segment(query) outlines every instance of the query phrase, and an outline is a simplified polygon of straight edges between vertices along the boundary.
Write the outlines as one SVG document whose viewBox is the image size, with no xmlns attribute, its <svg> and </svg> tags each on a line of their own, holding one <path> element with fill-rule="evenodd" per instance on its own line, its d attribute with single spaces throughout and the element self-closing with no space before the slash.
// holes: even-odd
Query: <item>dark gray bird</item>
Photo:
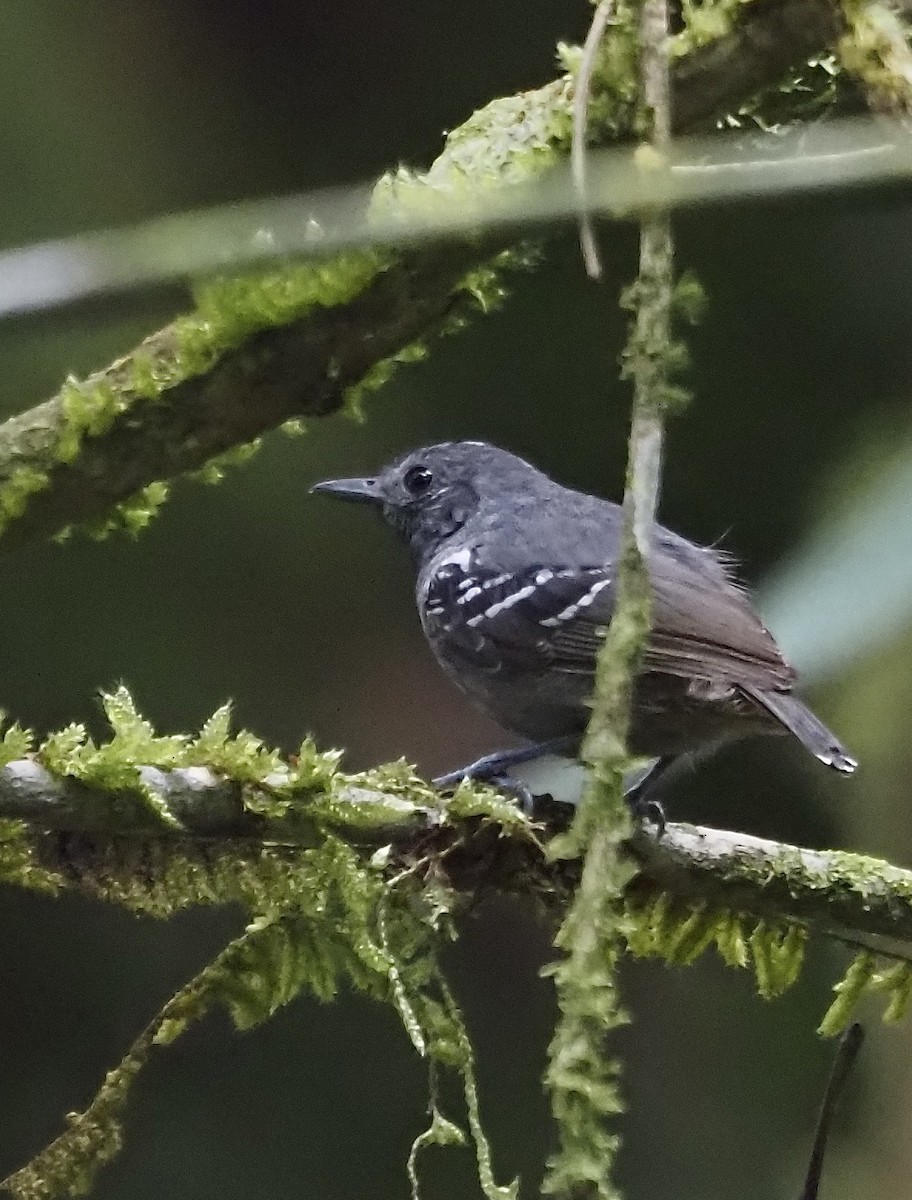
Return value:
<svg viewBox="0 0 912 1200">
<path fill-rule="evenodd" d="M 623 511 L 617 504 L 560 486 L 521 458 L 482 442 L 452 442 L 421 448 L 396 460 L 374 477 L 325 481 L 312 490 L 375 505 L 410 545 L 417 571 L 417 606 L 426 638 L 443 669 L 503 727 L 551 750 L 574 753 L 588 721 L 597 652 L 613 610 Z M 657 526 L 649 566 L 654 593 L 653 626 L 635 686 L 630 741 L 632 753 L 668 760 L 708 744 L 751 733 L 791 733 L 826 766 L 851 774 L 857 762 L 793 692 L 796 677 L 720 554 Z M 535 748 L 486 758 L 442 781 L 453 782 L 465 774 L 490 778 L 503 775 L 504 767 L 542 752 Z"/>
</svg>

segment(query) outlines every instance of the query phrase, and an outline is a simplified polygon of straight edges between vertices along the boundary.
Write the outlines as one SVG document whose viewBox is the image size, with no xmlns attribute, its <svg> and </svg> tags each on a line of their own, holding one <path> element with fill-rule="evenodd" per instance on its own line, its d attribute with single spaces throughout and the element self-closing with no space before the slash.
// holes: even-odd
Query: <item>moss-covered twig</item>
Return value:
<svg viewBox="0 0 912 1200">
<path fill-rule="evenodd" d="M 462 1079 L 469 1132 L 477 1151 L 480 1184 L 489 1200 L 506 1200 L 515 1190 L 495 1183 L 480 1118 L 470 1048 L 460 1015 L 437 965 L 437 947 L 452 932 L 452 918 L 490 894 L 512 894 L 556 925 L 579 883 L 579 859 L 552 859 L 547 852 L 547 836 L 568 820 L 565 807 L 544 804 L 535 823 L 489 789 L 465 786 L 445 801 L 403 762 L 345 776 L 334 752 L 319 753 L 309 741 L 288 761 L 247 732 L 229 733 L 227 707 L 216 712 L 197 735 L 156 735 L 122 688 L 103 699 L 114 735 L 95 743 L 79 725 L 60 730 L 34 749 L 30 735 L 13 725 L 0 739 L 0 881 L 53 894 L 72 889 L 161 918 L 192 905 L 240 902 L 253 917 L 246 932 L 167 1005 L 67 1131 L 21 1171 L 0 1184 L 21 1200 L 45 1200 L 84 1191 L 97 1169 L 118 1150 L 123 1102 L 152 1045 L 169 1041 L 215 1000 L 226 1004 L 241 1027 L 266 1018 L 304 987 L 327 999 L 345 982 L 396 1008 L 415 1049 L 442 1069 L 453 1066 Z M 885 1018 L 900 1019 L 912 998 L 912 873 L 858 856 L 807 850 L 720 831 L 670 824 L 662 835 L 649 826 L 635 830 L 628 846 L 637 869 L 624 891 L 623 942 L 630 951 L 686 965 L 713 945 L 731 966 L 752 966 L 761 995 L 775 996 L 795 982 L 809 929 L 818 929 L 863 949 L 839 984 L 821 1029 L 832 1034 L 845 1026 L 864 991 L 886 992 Z M 414 1184 L 416 1151 L 428 1142 L 461 1136 L 435 1106 L 431 1128 L 418 1137 L 409 1165 Z"/>
<path fill-rule="evenodd" d="M 777 921 L 801 922 L 852 946 L 863 946 L 875 952 L 912 962 L 912 870 L 900 868 L 878 859 L 840 851 L 813 850 L 739 833 L 683 824 L 670 824 L 661 839 L 650 829 L 639 830 L 632 844 L 642 870 L 630 886 L 630 895 L 651 894 L 658 889 L 686 901 L 743 912 Z"/>
<path fill-rule="evenodd" d="M 285 797 L 286 809 L 269 817 L 250 809 L 250 784 L 220 776 L 209 768 L 140 769 L 181 825 L 163 820 L 139 792 L 92 785 L 52 773 L 31 758 L 12 761 L 0 771 L 0 814 L 5 826 L 0 846 L 0 877 L 19 886 L 57 889 L 87 889 L 114 902 L 163 913 L 194 904 L 228 902 L 242 897 L 242 887 L 222 865 L 245 863 L 264 891 L 280 863 L 294 864 L 296 853 L 319 844 L 329 832 L 356 847 L 366 862 L 382 848 L 390 874 L 424 854 L 455 891 L 469 896 L 508 892 L 534 901 L 552 921 L 560 918 L 580 870 L 576 861 L 550 861 L 541 849 L 547 825 L 537 828 L 490 793 L 463 792 L 448 805 L 414 779 L 414 784 L 383 788 L 376 775 L 336 776 L 325 791 L 304 788 Z M 808 849 L 740 833 L 671 822 L 661 837 L 648 825 L 637 830 L 630 845 L 640 867 L 627 892 L 639 904 L 663 892 L 683 902 L 730 910 L 772 920 L 803 922 L 841 941 L 912 962 L 912 871 L 870 857 L 843 852 Z M 183 894 L 176 884 L 166 905 L 162 889 L 177 869 L 185 871 Z M 566 811 L 557 806 L 547 813 L 549 823 L 566 821 Z M 491 819 L 494 812 L 512 819 L 512 825 Z M 150 902 L 153 892 L 163 901 L 159 907 Z"/>
<path fill-rule="evenodd" d="M 54 891 L 81 889 L 135 909 L 167 915 L 187 906 L 243 900 L 252 908 L 278 904 L 302 857 L 334 838 L 349 846 L 358 859 L 391 879 L 421 860 L 459 898 L 506 891 L 537 903 L 552 921 L 560 919 L 580 873 L 577 859 L 556 860 L 545 851 L 548 837 L 566 826 L 572 812 L 565 805 L 543 804 L 533 822 L 492 790 L 465 785 L 445 799 L 401 761 L 350 776 L 340 771 L 337 751 L 319 751 L 308 739 L 290 762 L 246 731 L 231 732 L 229 707 L 218 709 L 197 734 L 157 735 L 123 688 L 102 698 L 113 735 L 96 743 L 76 724 L 51 734 L 36 748 L 31 734 L 13 725 L 0 736 L 0 880 L 27 888 Z M 661 838 L 649 825 L 636 829 L 630 845 L 640 869 L 627 894 L 640 905 L 663 893 L 683 903 L 747 913 L 759 918 L 807 923 L 850 942 L 912 961 L 912 873 L 871 858 L 834 851 L 807 850 L 736 833 L 670 824 Z"/>
<path fill-rule="evenodd" d="M 163 496 L 165 480 L 195 469 L 292 418 L 323 415 L 339 408 L 349 390 L 377 379 L 395 359 L 448 323 L 479 284 L 471 273 L 509 243 L 505 232 L 493 240 L 437 245 L 400 254 L 350 254 L 313 267 L 287 269 L 202 289 L 198 311 L 153 335 L 132 353 L 82 383 L 68 383 L 56 397 L 0 425 L 0 526 L 6 548 L 72 525 L 103 520 L 115 505 L 129 504 L 121 516 L 131 528 L 143 523 Z M 753 0 L 736 6 L 721 5 L 711 28 L 706 25 L 707 5 L 692 8 L 704 15 L 678 38 L 672 77 L 676 131 L 701 130 L 812 56 L 836 45 L 846 29 L 844 15 L 832 0 Z M 430 199 L 438 191 L 530 177 L 569 152 L 571 80 L 565 76 L 537 90 L 494 102 L 450 135 L 445 150 L 426 177 L 390 187 L 391 203 Z M 628 132 L 630 80 L 617 79 L 599 128 L 602 138 L 623 137 Z"/>
</svg>

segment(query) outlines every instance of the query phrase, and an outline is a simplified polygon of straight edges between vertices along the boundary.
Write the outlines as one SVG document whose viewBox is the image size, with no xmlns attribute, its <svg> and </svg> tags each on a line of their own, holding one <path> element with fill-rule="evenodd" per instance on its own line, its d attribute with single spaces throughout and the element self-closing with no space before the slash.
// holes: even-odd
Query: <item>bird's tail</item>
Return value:
<svg viewBox="0 0 912 1200">
<path fill-rule="evenodd" d="M 800 699 L 790 693 L 763 690 L 747 687 L 743 689 L 749 697 L 796 737 L 803 745 L 823 763 L 849 775 L 857 766 L 857 762 L 833 734 Z"/>
</svg>

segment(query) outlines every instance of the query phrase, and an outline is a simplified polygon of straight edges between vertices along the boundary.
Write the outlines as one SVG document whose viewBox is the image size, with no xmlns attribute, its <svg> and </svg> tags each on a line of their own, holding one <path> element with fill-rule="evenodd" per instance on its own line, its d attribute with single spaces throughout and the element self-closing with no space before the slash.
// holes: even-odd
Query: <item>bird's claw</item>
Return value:
<svg viewBox="0 0 912 1200">
<path fill-rule="evenodd" d="M 536 799 L 527 784 L 514 776 L 483 769 L 487 765 L 483 759 L 479 762 L 461 770 L 450 772 L 432 779 L 433 785 L 441 791 L 453 791 L 465 780 L 488 784 L 508 794 L 518 805 L 524 814 L 531 817 L 535 809 Z"/>
<path fill-rule="evenodd" d="M 571 738 L 563 736 L 545 742 L 488 754 L 465 767 L 439 776 L 432 780 L 433 785 L 442 791 L 453 790 L 465 779 L 489 784 L 509 794 L 518 804 L 522 812 L 530 818 L 534 816 L 537 802 L 551 798 L 546 795 L 536 796 L 525 783 L 509 772 L 511 767 L 534 761 L 550 753 L 566 753 L 573 743 Z"/>
<path fill-rule="evenodd" d="M 635 801 L 632 807 L 633 816 L 638 821 L 656 826 L 656 835 L 659 839 L 664 835 L 667 823 L 665 811 L 661 803 L 657 800 L 644 797 L 639 801 Z"/>
</svg>

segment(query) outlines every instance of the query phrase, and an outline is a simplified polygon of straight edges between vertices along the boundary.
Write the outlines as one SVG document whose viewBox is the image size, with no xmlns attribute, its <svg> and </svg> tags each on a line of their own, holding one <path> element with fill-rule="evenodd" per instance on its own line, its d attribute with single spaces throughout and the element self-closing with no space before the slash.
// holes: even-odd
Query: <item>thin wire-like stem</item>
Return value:
<svg viewBox="0 0 912 1200">
<path fill-rule="evenodd" d="M 586 173 L 589 105 L 592 81 L 599 48 L 613 11 L 613 0 L 601 0 L 597 7 L 585 41 L 579 71 L 575 82 L 571 150 L 571 175 L 579 206 L 578 214 L 580 247 L 587 275 L 594 280 L 601 278 L 602 268 L 593 223 L 587 200 Z"/>
<path fill-rule="evenodd" d="M 861 1024 L 853 1023 L 846 1031 L 842 1038 L 834 1060 L 818 1119 L 807 1176 L 799 1200 L 817 1200 L 825 1152 L 833 1117 L 847 1080 L 864 1040 L 864 1032 Z"/>
</svg>

